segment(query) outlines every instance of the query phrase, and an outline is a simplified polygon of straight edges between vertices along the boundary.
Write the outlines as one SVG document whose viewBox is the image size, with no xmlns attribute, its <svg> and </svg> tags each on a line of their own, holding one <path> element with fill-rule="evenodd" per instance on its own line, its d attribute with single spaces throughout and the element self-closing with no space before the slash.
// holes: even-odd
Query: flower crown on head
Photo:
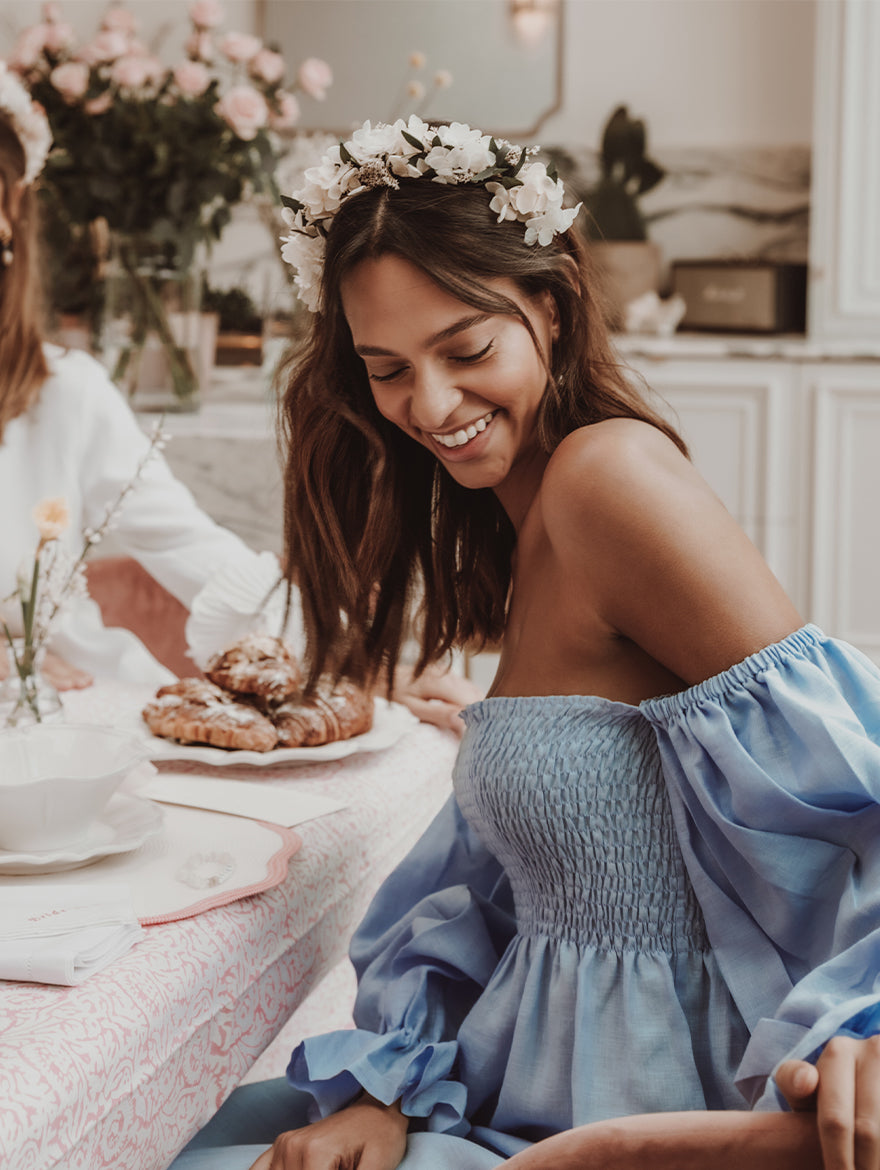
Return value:
<svg viewBox="0 0 880 1170">
<path fill-rule="evenodd" d="M 400 178 L 423 178 L 446 185 L 482 185 L 491 197 L 489 206 L 499 222 L 513 219 L 525 224 L 525 244 L 548 246 L 556 234 L 568 230 L 581 207 L 563 209 L 564 187 L 554 171 L 541 162 L 529 160 L 539 147 L 523 148 L 487 135 L 460 122 L 431 127 L 413 114 L 406 122 L 402 118 L 391 124 L 365 122 L 348 140 L 331 147 L 317 165 L 305 170 L 305 186 L 282 199 L 284 219 L 290 229 L 280 253 L 295 269 L 294 281 L 300 298 L 313 313 L 319 309 L 325 239 L 334 216 L 345 199 L 375 186 L 398 188 Z"/>
<path fill-rule="evenodd" d="M 22 145 L 25 156 L 25 169 L 22 182 L 29 186 L 41 172 L 52 144 L 52 135 L 46 115 L 40 103 L 34 102 L 16 75 L 10 71 L 4 61 L 0 61 L 0 112 L 7 116 Z"/>
</svg>

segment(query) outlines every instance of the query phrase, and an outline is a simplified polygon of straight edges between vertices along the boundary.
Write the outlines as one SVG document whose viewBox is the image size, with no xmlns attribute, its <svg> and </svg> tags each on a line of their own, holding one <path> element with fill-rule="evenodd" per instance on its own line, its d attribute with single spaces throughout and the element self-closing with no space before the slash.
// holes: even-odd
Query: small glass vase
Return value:
<svg viewBox="0 0 880 1170">
<path fill-rule="evenodd" d="M 199 409 L 201 385 L 200 343 L 203 328 L 200 314 L 202 277 L 198 265 L 179 270 L 170 264 L 164 250 L 149 236 L 116 236 L 112 242 L 105 280 L 104 313 L 100 341 L 104 362 L 112 378 L 138 411 L 193 412 Z"/>
<path fill-rule="evenodd" d="M 13 642 L 15 662 L 7 646 L 9 669 L 6 677 L 0 684 L 0 729 L 7 729 L 60 719 L 63 713 L 61 698 L 53 685 L 43 676 L 41 668 L 44 651 L 29 652 L 23 638 L 14 638 Z"/>
</svg>

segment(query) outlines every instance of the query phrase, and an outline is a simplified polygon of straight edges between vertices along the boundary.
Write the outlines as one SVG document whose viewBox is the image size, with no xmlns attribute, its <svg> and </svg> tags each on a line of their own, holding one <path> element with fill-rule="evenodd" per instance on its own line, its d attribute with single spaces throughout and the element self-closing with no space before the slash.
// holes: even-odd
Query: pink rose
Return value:
<svg viewBox="0 0 880 1170">
<path fill-rule="evenodd" d="M 43 54 L 49 27 L 47 24 L 37 24 L 26 29 L 21 33 L 10 56 L 8 63 L 10 67 L 20 71 L 26 71 L 37 65 Z"/>
<path fill-rule="evenodd" d="M 46 50 L 53 55 L 57 55 L 74 44 L 76 37 L 72 26 L 64 22 L 51 22 L 46 26 L 45 45 Z"/>
<path fill-rule="evenodd" d="M 61 21 L 62 14 L 60 4 L 53 2 L 45 2 L 42 7 L 42 13 L 44 21 L 51 23 L 56 23 Z"/>
<path fill-rule="evenodd" d="M 111 79 L 118 86 L 128 89 L 141 89 L 153 82 L 163 73 L 163 66 L 154 58 L 135 55 L 127 55 L 118 59 L 113 65 L 111 71 Z"/>
<path fill-rule="evenodd" d="M 196 61 L 212 62 L 214 55 L 214 44 L 209 32 L 195 30 L 187 39 L 184 45 L 184 49 L 190 59 Z"/>
<path fill-rule="evenodd" d="M 50 74 L 49 81 L 67 102 L 73 102 L 83 96 L 88 87 L 90 71 L 88 66 L 84 62 L 70 61 L 57 66 Z"/>
<path fill-rule="evenodd" d="M 303 61 L 297 73 L 297 81 L 302 90 L 311 97 L 317 100 L 324 100 L 327 90 L 333 82 L 333 76 L 329 65 L 321 59 L 312 57 Z"/>
<path fill-rule="evenodd" d="M 275 96 L 277 105 L 277 109 L 270 111 L 270 125 L 273 129 L 281 131 L 289 129 L 296 125 L 300 116 L 300 107 L 295 95 L 282 91 L 278 91 Z"/>
<path fill-rule="evenodd" d="M 229 32 L 222 39 L 220 43 L 220 50 L 232 63 L 244 63 L 250 61 L 258 53 L 262 46 L 261 40 L 255 36 L 239 32 Z"/>
<path fill-rule="evenodd" d="M 110 30 L 117 31 L 129 36 L 134 34 L 140 24 L 137 17 L 129 11 L 120 7 L 113 6 L 108 8 L 102 19 L 100 27 L 104 30 Z"/>
<path fill-rule="evenodd" d="M 117 30 L 105 30 L 98 33 L 94 40 L 82 48 L 79 55 L 81 59 L 92 65 L 115 60 L 125 55 L 128 50 L 128 40 L 125 35 Z"/>
<path fill-rule="evenodd" d="M 197 29 L 208 29 L 216 27 L 223 23 L 224 15 L 222 7 L 218 0 L 193 0 L 189 8 L 189 14 L 190 18 Z"/>
<path fill-rule="evenodd" d="M 281 54 L 263 46 L 251 60 L 249 68 L 251 75 L 269 85 L 277 84 L 283 77 L 285 70 L 285 62 Z"/>
<path fill-rule="evenodd" d="M 103 93 L 85 103 L 84 110 L 91 116 L 98 116 L 108 111 L 111 107 L 113 100 L 112 93 L 106 89 Z"/>
<path fill-rule="evenodd" d="M 197 97 L 206 91 L 211 79 L 210 72 L 204 64 L 198 61 L 189 60 L 180 64 L 174 69 L 173 76 L 178 89 L 184 97 Z"/>
<path fill-rule="evenodd" d="M 250 85 L 240 85 L 232 88 L 217 103 L 216 110 L 238 137 L 245 141 L 249 141 L 256 137 L 257 132 L 267 124 L 269 117 L 269 108 L 262 94 Z"/>
</svg>

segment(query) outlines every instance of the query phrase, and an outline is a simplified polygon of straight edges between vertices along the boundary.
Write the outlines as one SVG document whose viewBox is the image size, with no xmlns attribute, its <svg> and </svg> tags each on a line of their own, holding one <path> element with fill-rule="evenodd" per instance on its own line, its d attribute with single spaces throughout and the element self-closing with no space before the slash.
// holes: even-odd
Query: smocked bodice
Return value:
<svg viewBox="0 0 880 1170">
<path fill-rule="evenodd" d="M 513 888 L 519 932 L 562 938 L 614 952 L 632 948 L 670 952 L 707 949 L 704 921 L 681 857 L 653 730 L 637 708 L 601 699 L 579 696 L 492 698 L 470 706 L 464 714 L 467 727 L 455 771 L 456 796 L 464 814 L 506 870 Z"/>
</svg>

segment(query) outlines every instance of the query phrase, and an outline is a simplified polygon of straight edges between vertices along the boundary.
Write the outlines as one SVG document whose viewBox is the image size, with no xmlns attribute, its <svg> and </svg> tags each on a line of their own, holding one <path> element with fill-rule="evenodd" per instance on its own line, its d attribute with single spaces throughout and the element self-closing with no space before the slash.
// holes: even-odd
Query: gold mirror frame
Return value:
<svg viewBox="0 0 880 1170">
<path fill-rule="evenodd" d="M 537 115 L 535 121 L 525 128 L 511 129 L 504 127 L 492 127 L 493 132 L 513 140 L 523 140 L 534 139 L 549 118 L 562 108 L 564 96 L 565 47 L 565 12 L 566 0 L 556 0 L 551 18 L 555 33 L 551 30 L 554 41 L 551 54 L 554 72 L 550 104 Z M 266 36 L 268 7 L 270 0 L 255 0 L 255 33 L 265 41 Z M 299 133 L 311 134 L 329 133 L 344 140 L 350 133 L 351 127 L 313 126 L 299 131 L 295 129 L 289 132 L 291 137 Z M 285 53 L 285 45 L 280 45 L 280 52 Z"/>
</svg>

